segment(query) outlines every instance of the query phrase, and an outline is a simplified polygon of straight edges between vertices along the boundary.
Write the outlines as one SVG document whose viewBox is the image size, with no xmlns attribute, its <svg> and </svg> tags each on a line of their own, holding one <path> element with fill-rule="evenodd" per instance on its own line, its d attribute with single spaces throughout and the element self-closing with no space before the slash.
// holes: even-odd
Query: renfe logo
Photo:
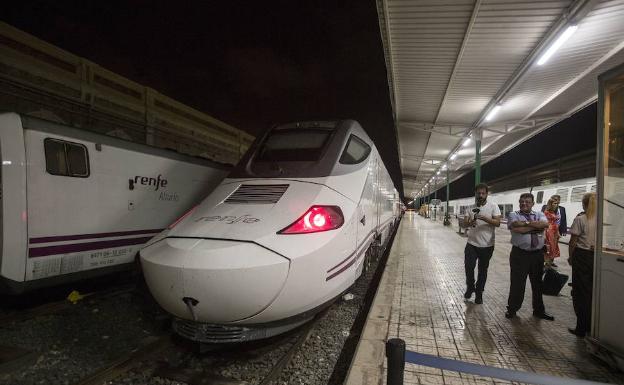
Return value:
<svg viewBox="0 0 624 385">
<path fill-rule="evenodd" d="M 134 179 L 134 183 L 149 186 L 154 186 L 156 192 L 161 187 L 165 188 L 168 183 L 169 182 L 165 179 L 161 179 L 161 175 L 160 174 L 156 177 L 158 178 L 139 176 L 135 176 Z"/>
<path fill-rule="evenodd" d="M 241 222 L 244 223 L 252 223 L 259 222 L 261 219 L 254 218 L 249 215 L 250 214 L 246 214 L 238 217 L 234 216 L 217 216 L 201 217 L 195 220 L 195 222 L 223 222 L 227 224 L 233 224 Z"/>
</svg>

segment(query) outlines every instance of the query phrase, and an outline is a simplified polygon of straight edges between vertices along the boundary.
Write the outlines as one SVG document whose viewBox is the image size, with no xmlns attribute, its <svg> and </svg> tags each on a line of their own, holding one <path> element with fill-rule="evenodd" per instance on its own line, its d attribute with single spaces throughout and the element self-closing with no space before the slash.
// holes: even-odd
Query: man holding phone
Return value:
<svg viewBox="0 0 624 385">
<path fill-rule="evenodd" d="M 464 294 L 464 298 L 469 299 L 475 292 L 475 304 L 483 304 L 482 292 L 484 291 L 490 259 L 493 253 L 495 240 L 495 228 L 500 226 L 501 213 L 497 204 L 487 200 L 489 188 L 486 184 L 480 183 L 475 186 L 475 191 L 476 207 L 464 218 L 462 226 L 466 228 L 471 228 L 468 232 L 468 238 L 464 253 L 465 257 L 464 263 L 465 267 L 467 289 Z M 478 261 L 478 277 L 475 285 L 474 271 Z"/>
</svg>

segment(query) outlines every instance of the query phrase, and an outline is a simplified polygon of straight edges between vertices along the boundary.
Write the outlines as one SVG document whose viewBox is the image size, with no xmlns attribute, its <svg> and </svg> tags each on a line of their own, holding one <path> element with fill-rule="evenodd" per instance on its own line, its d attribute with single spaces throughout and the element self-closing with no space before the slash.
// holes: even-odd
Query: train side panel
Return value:
<svg viewBox="0 0 624 385">
<path fill-rule="evenodd" d="M 28 168 L 27 176 L 28 190 L 29 246 L 25 279 L 30 280 L 132 262 L 137 250 L 154 235 L 176 219 L 178 215 L 198 201 L 224 177 L 225 171 L 140 153 L 65 136 L 33 130 L 24 130 Z M 59 175 L 59 162 L 54 156 L 60 145 L 69 146 L 79 155 L 74 155 L 75 162 L 81 162 L 81 155 L 86 155 L 85 174 L 78 176 Z"/>
</svg>

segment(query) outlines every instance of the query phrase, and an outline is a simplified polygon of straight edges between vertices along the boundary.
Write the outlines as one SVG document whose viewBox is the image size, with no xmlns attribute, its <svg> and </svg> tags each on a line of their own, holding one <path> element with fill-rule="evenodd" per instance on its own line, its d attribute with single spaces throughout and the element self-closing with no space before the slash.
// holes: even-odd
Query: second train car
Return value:
<svg viewBox="0 0 624 385">
<path fill-rule="evenodd" d="M 65 125 L 14 113 L 1 113 L 0 118 L 0 156 L 2 163 L 0 172 L 0 293 L 20 293 L 113 273 L 133 267 L 136 255 L 141 246 L 209 192 L 223 180 L 230 168 L 213 162 L 73 128 Z"/>
</svg>

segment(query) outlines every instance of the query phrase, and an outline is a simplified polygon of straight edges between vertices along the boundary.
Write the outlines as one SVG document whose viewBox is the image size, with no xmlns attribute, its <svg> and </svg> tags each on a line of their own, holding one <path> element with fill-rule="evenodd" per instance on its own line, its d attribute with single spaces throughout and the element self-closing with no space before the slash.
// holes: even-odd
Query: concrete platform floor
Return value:
<svg viewBox="0 0 624 385">
<path fill-rule="evenodd" d="M 576 326 L 570 293 L 571 288 L 566 285 L 558 297 L 544 296 L 546 310 L 557 318 L 552 322 L 532 318 L 530 285 L 528 281 L 524 305 L 514 320 L 504 318 L 509 287 L 509 232 L 503 227 L 496 231 L 497 240 L 490 267 L 482 305 L 473 304 L 474 298 L 464 301 L 465 281 L 463 255 L 466 239 L 457 233 L 457 226 L 450 228 L 408 212 L 403 218 L 390 253 L 386 268 L 370 312 L 347 379 L 346 384 L 386 384 L 385 340 L 398 337 L 405 340 L 408 350 L 497 367 L 603 382 L 624 383 L 624 374 L 614 373 L 587 352 L 584 341 L 569 333 L 566 328 Z M 405 384 L 509 384 L 510 382 L 410 364 L 405 365 Z M 567 262 L 568 251 L 566 245 L 561 245 L 562 257 L 557 260 L 560 272 L 571 275 L 571 269 Z"/>
</svg>

